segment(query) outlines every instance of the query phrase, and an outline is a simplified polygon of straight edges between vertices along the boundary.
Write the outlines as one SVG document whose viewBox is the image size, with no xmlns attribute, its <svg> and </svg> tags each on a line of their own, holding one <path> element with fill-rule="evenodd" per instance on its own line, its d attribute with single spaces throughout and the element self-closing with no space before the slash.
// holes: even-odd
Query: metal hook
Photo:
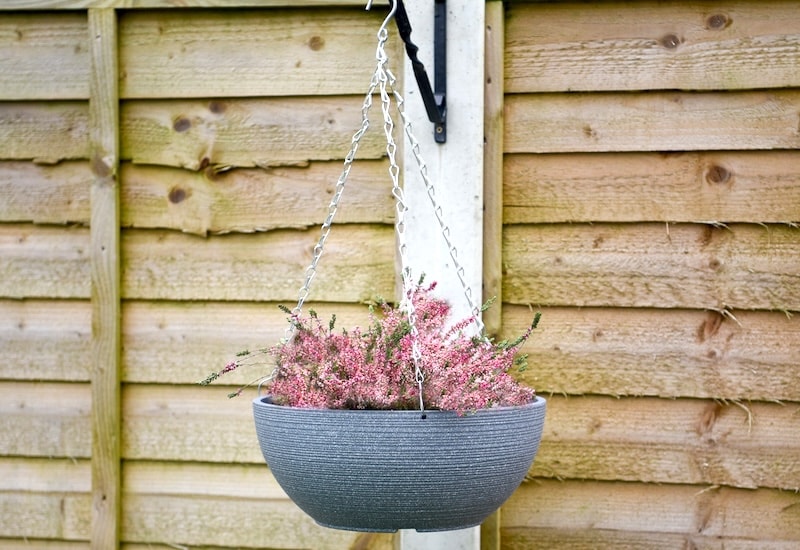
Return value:
<svg viewBox="0 0 800 550">
<path fill-rule="evenodd" d="M 389 13 L 385 19 L 380 27 L 378 32 L 380 33 L 385 30 L 389 23 L 395 15 L 397 8 L 397 0 L 389 0 L 391 7 Z M 366 11 L 370 10 L 373 2 L 373 0 L 367 0 Z"/>
</svg>

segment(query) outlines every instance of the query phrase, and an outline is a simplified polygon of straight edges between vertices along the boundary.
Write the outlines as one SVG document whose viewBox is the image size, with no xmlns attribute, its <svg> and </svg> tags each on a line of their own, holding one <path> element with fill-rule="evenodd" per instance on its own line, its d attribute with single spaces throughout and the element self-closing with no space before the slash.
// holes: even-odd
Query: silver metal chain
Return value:
<svg viewBox="0 0 800 550">
<path fill-rule="evenodd" d="M 306 300 L 336 214 L 343 191 L 362 137 L 370 127 L 369 112 L 373 102 L 373 95 L 377 90 L 380 96 L 387 155 L 389 162 L 389 174 L 392 184 L 392 194 L 396 202 L 395 230 L 401 267 L 402 287 L 401 308 L 405 309 L 409 323 L 412 342 L 412 359 L 414 363 L 415 381 L 418 385 L 420 410 L 424 412 L 423 387 L 425 376 L 420 366 L 422 361 L 416 322 L 416 313 L 412 298 L 417 285 L 411 270 L 405 232 L 405 221 L 408 210 L 404 193 L 399 181 L 400 168 L 396 160 L 397 147 L 394 137 L 395 126 L 391 111 L 392 97 L 403 124 L 403 130 L 408 140 L 429 200 L 453 263 L 453 267 L 461 285 L 479 334 L 483 334 L 484 326 L 480 316 L 480 308 L 475 304 L 471 289 L 464 279 L 464 269 L 458 260 L 458 252 L 450 237 L 450 230 L 444 221 L 441 207 L 435 197 L 435 190 L 427 172 L 427 166 L 421 155 L 419 143 L 413 133 L 412 126 L 405 113 L 403 96 L 395 90 L 396 78 L 388 66 L 388 56 L 385 50 L 388 34 L 387 26 L 394 16 L 397 6 L 395 0 L 390 0 L 393 6 L 377 32 L 376 67 L 362 105 L 361 125 L 352 138 L 350 150 L 345 158 L 343 168 L 337 182 L 334 194 L 329 204 L 327 216 L 322 225 L 320 237 L 313 250 L 312 260 L 305 272 L 305 279 L 299 293 L 298 303 L 292 311 L 293 315 L 299 315 Z M 294 332 L 295 326 L 292 322 L 287 330 L 289 339 Z M 367 10 L 371 7 L 372 0 L 367 3 Z"/>
</svg>

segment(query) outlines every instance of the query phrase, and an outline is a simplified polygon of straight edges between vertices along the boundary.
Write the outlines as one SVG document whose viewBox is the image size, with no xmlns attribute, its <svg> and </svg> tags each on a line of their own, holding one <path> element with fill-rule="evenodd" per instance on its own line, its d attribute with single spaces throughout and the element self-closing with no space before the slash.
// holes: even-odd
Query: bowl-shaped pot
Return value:
<svg viewBox="0 0 800 550">
<path fill-rule="evenodd" d="M 294 408 L 272 404 L 268 396 L 255 399 L 253 404 L 257 435 L 265 459 L 279 484 L 295 503 L 321 525 L 338 529 L 393 532 L 399 529 L 430 531 L 461 529 L 477 525 L 503 504 L 524 479 L 537 452 L 543 428 L 546 403 L 540 396 L 526 406 L 487 409 L 460 416 L 450 411 L 379 411 Z"/>
</svg>

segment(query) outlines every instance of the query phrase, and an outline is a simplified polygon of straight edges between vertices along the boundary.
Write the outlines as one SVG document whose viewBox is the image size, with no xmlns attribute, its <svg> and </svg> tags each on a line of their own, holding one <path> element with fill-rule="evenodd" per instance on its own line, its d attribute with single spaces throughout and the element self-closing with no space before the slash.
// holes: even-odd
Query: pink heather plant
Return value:
<svg viewBox="0 0 800 550">
<path fill-rule="evenodd" d="M 294 333 L 293 337 L 265 351 L 274 356 L 277 366 L 266 385 L 275 403 L 297 407 L 344 409 L 413 409 L 419 407 L 419 395 L 412 352 L 412 333 L 406 310 L 392 307 L 384 302 L 379 316 L 373 309 L 370 313 L 370 323 L 366 330 L 334 331 L 335 316 L 324 324 L 312 310 L 306 318 L 290 312 Z M 515 366 L 522 370 L 527 366 L 525 354 L 515 358 L 515 353 L 539 322 L 538 312 L 527 331 L 515 341 L 494 343 L 485 338 L 467 335 L 464 331 L 474 320 L 467 318 L 449 328 L 445 326 L 450 310 L 449 303 L 433 296 L 434 283 L 426 287 L 417 286 L 412 293 L 421 370 L 424 375 L 423 400 L 427 409 L 456 410 L 459 414 L 488 407 L 521 405 L 533 401 L 534 390 L 521 386 L 508 372 Z M 206 384 L 247 362 L 252 354 L 244 351 L 238 358 L 202 382 Z"/>
</svg>

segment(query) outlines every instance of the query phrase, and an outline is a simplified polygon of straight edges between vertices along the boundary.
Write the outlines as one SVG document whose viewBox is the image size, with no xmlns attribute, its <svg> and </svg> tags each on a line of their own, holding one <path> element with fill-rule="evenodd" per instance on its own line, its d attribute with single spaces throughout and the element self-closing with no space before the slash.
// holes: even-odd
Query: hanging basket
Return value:
<svg viewBox="0 0 800 550">
<path fill-rule="evenodd" d="M 345 530 L 394 532 L 399 529 L 434 531 L 462 529 L 478 525 L 506 501 L 523 480 L 531 466 L 542 435 L 546 404 L 542 397 L 525 406 L 486 409 L 460 416 L 451 411 L 401 411 L 310 409 L 273 405 L 268 396 L 253 400 L 256 430 L 263 455 L 279 484 L 296 504 L 322 526 Z"/>
</svg>

